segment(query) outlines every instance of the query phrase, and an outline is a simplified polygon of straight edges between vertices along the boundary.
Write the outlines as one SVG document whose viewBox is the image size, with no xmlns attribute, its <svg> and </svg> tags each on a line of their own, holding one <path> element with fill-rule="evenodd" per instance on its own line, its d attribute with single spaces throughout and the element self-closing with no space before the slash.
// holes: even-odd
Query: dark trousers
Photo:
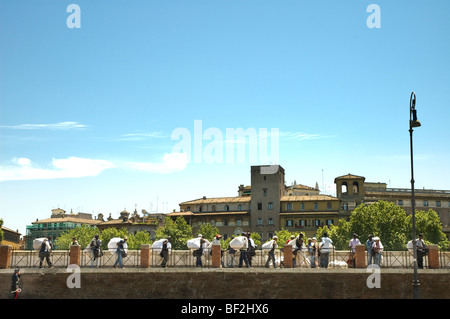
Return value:
<svg viewBox="0 0 450 319">
<path fill-rule="evenodd" d="M 45 258 L 48 265 L 50 268 L 52 265 L 52 264 L 50 260 L 50 253 L 48 252 L 44 252 L 46 253 L 42 256 L 40 256 L 40 261 L 39 268 L 42 268 L 42 266 L 44 258 Z"/>
<path fill-rule="evenodd" d="M 244 261 L 246 265 L 248 267 L 250 267 L 249 261 L 248 260 L 247 251 L 245 250 L 240 250 L 240 256 L 239 263 L 239 267 L 242 267 L 243 263 Z"/>
</svg>

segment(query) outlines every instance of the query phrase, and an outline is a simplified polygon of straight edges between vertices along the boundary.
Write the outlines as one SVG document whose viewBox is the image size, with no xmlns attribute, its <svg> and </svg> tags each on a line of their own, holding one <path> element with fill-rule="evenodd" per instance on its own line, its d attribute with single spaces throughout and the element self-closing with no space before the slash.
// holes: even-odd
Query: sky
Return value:
<svg viewBox="0 0 450 319">
<path fill-rule="evenodd" d="M 450 189 L 449 106 L 448 95 L 450 84 L 450 2 L 445 0 L 421 1 L 349 0 L 345 1 L 267 0 L 182 0 L 86 1 L 0 0 L 0 214 L 5 226 L 25 234 L 27 226 L 37 219 L 50 218 L 52 208 L 117 217 L 123 209 L 166 213 L 179 209 L 179 203 L 203 197 L 237 196 L 238 185 L 250 185 L 250 165 L 280 164 L 285 170 L 286 184 L 320 185 L 321 193 L 335 195 L 334 178 L 349 173 L 366 177 L 366 181 L 387 183 L 389 187 L 411 188 L 409 108 L 411 92 L 415 92 L 417 114 L 422 126 L 413 130 L 415 188 Z M 226 133 L 240 130 L 250 137 L 243 140 Z"/>
</svg>

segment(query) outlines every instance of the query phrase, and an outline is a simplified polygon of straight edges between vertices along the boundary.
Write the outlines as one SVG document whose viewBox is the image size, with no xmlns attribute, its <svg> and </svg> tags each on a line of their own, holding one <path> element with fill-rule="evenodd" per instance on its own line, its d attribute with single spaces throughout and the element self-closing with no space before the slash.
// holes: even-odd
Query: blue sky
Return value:
<svg viewBox="0 0 450 319">
<path fill-rule="evenodd" d="M 277 159 L 286 171 L 286 181 L 314 186 L 316 181 L 324 192 L 334 194 L 334 178 L 349 173 L 365 176 L 367 181 L 388 183 L 392 187 L 410 188 L 409 126 L 409 99 L 412 91 L 416 92 L 418 116 L 423 126 L 414 130 L 415 179 L 417 188 L 450 189 L 449 138 L 450 34 L 450 1 L 361 1 L 246 0 L 95 1 L 22 1 L 0 0 L 0 216 L 8 227 L 25 233 L 25 227 L 37 219 L 48 218 L 53 207 L 117 217 L 123 209 L 171 211 L 181 202 L 205 196 L 236 196 L 239 184 L 250 184 L 250 165 L 271 164 L 259 161 L 196 162 L 173 151 L 177 142 L 170 137 L 176 128 L 189 131 L 194 141 L 194 121 L 201 121 L 203 133 L 210 128 L 225 134 L 227 128 L 279 130 Z M 66 21 L 72 12 L 65 11 L 72 2 L 80 7 L 81 28 L 68 28 Z M 366 10 L 371 3 L 380 7 L 381 28 L 369 28 L 365 20 L 372 14 Z M 212 142 L 204 139 L 201 152 Z"/>
</svg>

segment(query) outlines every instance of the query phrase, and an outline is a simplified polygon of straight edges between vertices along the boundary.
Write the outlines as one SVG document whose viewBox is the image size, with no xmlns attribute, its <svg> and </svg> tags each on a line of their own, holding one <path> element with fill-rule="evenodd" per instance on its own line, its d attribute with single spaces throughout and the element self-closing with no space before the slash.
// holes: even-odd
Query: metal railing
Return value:
<svg viewBox="0 0 450 319">
<path fill-rule="evenodd" d="M 380 266 L 382 268 L 413 268 L 413 254 L 408 251 L 383 251 Z M 13 250 L 11 257 L 11 268 L 19 267 L 22 268 L 38 268 L 40 264 L 40 259 L 36 250 Z M 196 258 L 193 254 L 193 250 L 173 250 L 169 254 L 166 266 L 170 268 L 179 268 L 196 267 Z M 101 268 L 108 268 L 113 266 L 117 259 L 117 255 L 106 250 L 102 257 L 98 258 L 97 263 L 93 263 L 93 254 L 82 251 L 80 266 L 86 268 L 99 265 L 97 266 Z M 350 251 L 338 251 L 334 250 L 329 253 L 328 260 L 328 268 L 347 268 L 345 265 L 350 257 Z M 51 262 L 54 267 L 67 267 L 70 262 L 69 251 L 53 251 L 50 258 Z M 222 257 L 222 267 L 227 268 L 238 268 L 241 254 L 238 250 L 234 255 L 224 250 Z M 123 267 L 140 268 L 141 250 L 128 250 L 128 255 L 123 260 Z M 267 252 L 260 249 L 255 251 L 255 256 L 248 258 L 252 268 L 261 268 L 266 267 L 268 256 Z M 311 259 L 308 252 L 297 253 L 295 260 L 295 268 L 311 268 Z M 441 269 L 450 269 L 450 252 L 439 251 L 439 264 Z M 150 262 L 150 267 L 161 267 L 163 259 L 157 251 L 151 251 Z M 207 249 L 201 257 L 202 267 L 207 268 L 212 267 L 212 256 Z M 284 253 L 280 250 L 276 250 L 275 255 L 276 267 L 284 267 Z M 428 258 L 424 255 L 423 262 L 424 269 L 428 268 Z M 316 266 L 320 266 L 320 257 L 316 259 Z M 43 262 L 43 267 L 48 267 L 45 258 Z M 268 267 L 273 268 L 272 261 Z M 247 267 L 243 261 L 242 267 Z"/>
</svg>

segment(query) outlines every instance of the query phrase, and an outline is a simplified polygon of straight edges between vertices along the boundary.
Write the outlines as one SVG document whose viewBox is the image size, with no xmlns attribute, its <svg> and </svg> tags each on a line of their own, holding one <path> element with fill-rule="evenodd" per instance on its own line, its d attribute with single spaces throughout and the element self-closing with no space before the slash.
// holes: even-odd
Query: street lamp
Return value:
<svg viewBox="0 0 450 319">
<path fill-rule="evenodd" d="M 413 91 L 410 98 L 410 119 L 409 123 L 410 141 L 411 165 L 411 190 L 412 198 L 411 202 L 412 206 L 412 225 L 413 247 L 413 265 L 414 269 L 413 290 L 413 299 L 419 299 L 419 288 L 420 284 L 418 280 L 417 271 L 418 266 L 417 263 L 417 248 L 415 222 L 415 209 L 414 186 L 413 163 L 413 127 L 420 127 L 421 123 L 417 119 L 417 113 L 415 107 L 416 101 L 416 97 Z"/>
</svg>

